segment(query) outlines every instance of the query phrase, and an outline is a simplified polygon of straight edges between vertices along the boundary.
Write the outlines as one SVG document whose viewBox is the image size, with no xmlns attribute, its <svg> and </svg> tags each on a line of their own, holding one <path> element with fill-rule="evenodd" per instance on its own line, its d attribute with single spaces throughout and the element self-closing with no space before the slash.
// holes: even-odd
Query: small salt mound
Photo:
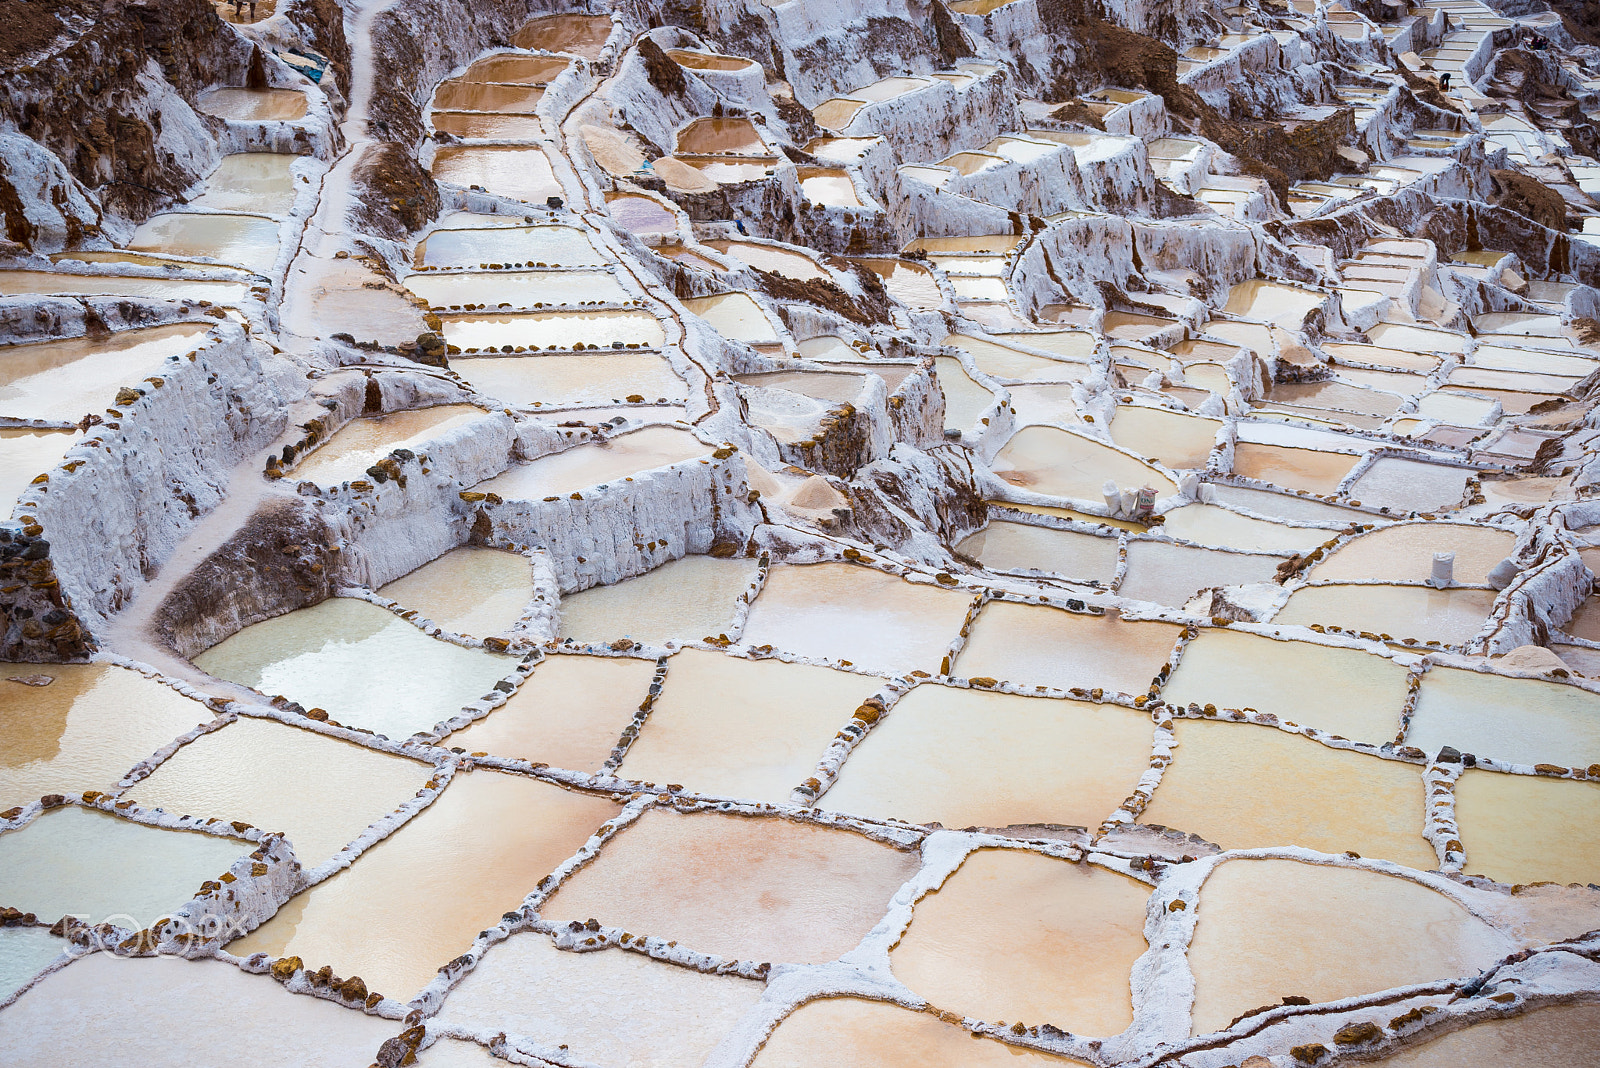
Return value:
<svg viewBox="0 0 1600 1068">
<path fill-rule="evenodd" d="M 1523 645 L 1495 659 L 1496 670 L 1504 671 L 1508 670 L 1533 673 L 1544 673 L 1558 670 L 1571 671 L 1568 665 L 1556 654 L 1547 648 L 1535 645 Z"/>
<path fill-rule="evenodd" d="M 695 168 L 671 156 L 666 156 L 654 161 L 653 168 L 656 174 L 672 189 L 679 192 L 695 193 L 714 191 L 717 187 L 717 183 Z"/>
<path fill-rule="evenodd" d="M 791 507 L 811 511 L 829 511 L 834 508 L 843 507 L 846 503 L 844 497 L 837 491 L 822 477 L 814 475 L 806 480 L 791 498 L 789 503 Z"/>
<path fill-rule="evenodd" d="M 611 174 L 621 176 L 633 174 L 645 163 L 645 156 L 629 137 L 614 129 L 584 123 L 580 128 L 584 142 L 597 163 Z"/>
</svg>

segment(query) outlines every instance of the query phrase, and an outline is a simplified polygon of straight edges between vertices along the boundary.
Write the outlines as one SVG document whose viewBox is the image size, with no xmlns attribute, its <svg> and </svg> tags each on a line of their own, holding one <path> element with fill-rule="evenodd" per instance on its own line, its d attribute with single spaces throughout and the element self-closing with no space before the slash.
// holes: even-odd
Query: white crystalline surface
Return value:
<svg viewBox="0 0 1600 1068">
<path fill-rule="evenodd" d="M 1542 1065 L 1600 1063 L 1600 138 L 1600 40 L 1583 0 L 1200 4 L 725 0 L 713 6 L 340 0 L 311 4 L 9 2 L 0 64 L 0 1064 L 551 1065 L 645 1068 L 1073 1066 Z"/>
</svg>

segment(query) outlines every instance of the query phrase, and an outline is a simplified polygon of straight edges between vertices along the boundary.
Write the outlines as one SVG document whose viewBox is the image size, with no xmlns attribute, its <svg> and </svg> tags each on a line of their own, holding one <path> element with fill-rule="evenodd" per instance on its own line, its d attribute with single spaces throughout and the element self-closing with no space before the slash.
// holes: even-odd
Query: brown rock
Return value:
<svg viewBox="0 0 1600 1068">
<path fill-rule="evenodd" d="M 1335 1043 L 1339 1045 L 1352 1045 L 1375 1041 L 1383 1036 L 1382 1028 L 1369 1020 L 1351 1024 L 1340 1029 L 1334 1036 Z"/>
</svg>

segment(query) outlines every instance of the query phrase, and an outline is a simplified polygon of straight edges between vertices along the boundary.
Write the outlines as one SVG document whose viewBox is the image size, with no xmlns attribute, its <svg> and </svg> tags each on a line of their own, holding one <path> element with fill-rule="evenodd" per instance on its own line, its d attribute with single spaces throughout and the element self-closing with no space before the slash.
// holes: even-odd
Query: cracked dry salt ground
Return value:
<svg viewBox="0 0 1600 1068">
<path fill-rule="evenodd" d="M 686 4 L 285 0 L 244 22 L 207 2 L 0 0 L 14 21 L 0 113 L 0 1047 L 16 1065 L 209 1063 L 225 1048 L 264 1064 L 705 1066 L 1042 1064 L 1188 1068 L 1588 1064 L 1600 1059 L 1600 414 L 1600 52 L 1572 4 L 1074 3 L 1052 0 L 715 0 Z"/>
</svg>

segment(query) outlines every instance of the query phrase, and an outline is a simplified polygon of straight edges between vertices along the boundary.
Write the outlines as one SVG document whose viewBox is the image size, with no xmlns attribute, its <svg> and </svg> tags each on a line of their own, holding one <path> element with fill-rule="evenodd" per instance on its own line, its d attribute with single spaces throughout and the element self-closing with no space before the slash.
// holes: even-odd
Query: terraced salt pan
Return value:
<svg viewBox="0 0 1600 1068">
<path fill-rule="evenodd" d="M 209 709 L 134 671 L 108 665 L 0 664 L 0 809 L 23 804 L 50 793 L 76 795 L 90 789 L 108 790 L 139 762 L 213 716 Z M 6 680 L 36 676 L 53 680 L 46 686 L 34 686 Z"/>
<path fill-rule="evenodd" d="M 752 242 L 714 241 L 708 243 L 710 247 L 761 270 L 802 281 L 828 278 L 827 273 L 811 258 L 800 253 L 773 246 Z"/>
<path fill-rule="evenodd" d="M 1016 415 L 1016 421 L 1023 425 L 1070 425 L 1082 423 L 1073 394 L 1074 386 L 1068 382 L 1059 384 L 1015 385 L 1007 387 L 1011 397 L 1011 406 Z"/>
<path fill-rule="evenodd" d="M 1187 955 L 1195 978 L 1194 1033 L 1205 1033 L 1225 1026 L 1237 1015 L 1262 1004 L 1276 1004 L 1287 989 L 1318 1003 L 1441 978 L 1472 975 L 1511 950 L 1509 941 L 1446 897 L 1407 880 L 1356 870 L 1278 860 L 1236 860 L 1218 866 L 1201 889 L 1195 933 Z M 1292 955 L 1280 952 L 1285 944 L 1304 948 Z M 1354 927 L 1362 932 L 1359 938 L 1348 937 Z"/>
<path fill-rule="evenodd" d="M 245 268 L 257 274 L 269 274 L 278 257 L 279 227 L 277 222 L 256 216 L 237 214 L 173 212 L 154 216 L 139 227 L 127 244 L 133 250 L 155 251 L 189 257 L 202 257 Z"/>
<path fill-rule="evenodd" d="M 1109 480 L 1124 488 L 1152 487 L 1158 499 L 1176 492 L 1176 484 L 1149 465 L 1093 439 L 1054 427 L 1034 426 L 1020 429 L 996 456 L 990 467 L 1000 478 L 1014 486 L 1044 495 L 1097 501 L 1101 500 L 1104 483 Z"/>
<path fill-rule="evenodd" d="M 736 977 L 712 975 L 654 960 L 642 954 L 621 950 L 579 953 L 558 950 L 548 936 L 524 932 L 500 944 L 453 990 L 437 1019 L 442 1027 L 471 1029 L 490 1037 L 505 1030 L 538 1043 L 547 1051 L 620 1068 L 650 1068 L 701 1063 L 761 996 L 763 984 Z"/>
<path fill-rule="evenodd" d="M 1600 814 L 1600 783 L 1470 770 L 1459 779 L 1454 787 L 1456 822 L 1467 851 L 1466 871 L 1488 875 L 1505 884 L 1526 884 L 1543 881 L 1586 884 L 1600 882 L 1600 842 L 1592 831 Z"/>
<path fill-rule="evenodd" d="M 1538 1068 L 1561 1063 L 1580 1064 L 1600 1048 L 1600 1005 L 1582 1003 L 1534 1009 L 1516 1017 L 1484 1021 L 1393 1055 L 1382 1062 L 1390 1068 L 1450 1068 L 1470 1064 L 1494 1065 L 1498 1068 Z"/>
<path fill-rule="evenodd" d="M 0 428 L 0 512 L 9 517 L 18 496 L 26 490 L 38 476 L 54 468 L 62 459 L 65 453 L 80 438 L 76 431 L 36 431 Z"/>
<path fill-rule="evenodd" d="M 537 17 L 528 22 L 512 36 L 511 43 L 518 48 L 540 51 L 559 52 L 594 60 L 598 58 L 611 32 L 612 24 L 608 15 L 557 14 Z"/>
<path fill-rule="evenodd" d="M 1109 583 L 1117 568 L 1119 556 L 1118 543 L 1115 539 L 1012 522 L 992 521 L 985 529 L 971 535 L 956 546 L 957 550 L 980 561 L 985 567 L 995 570 L 1036 570 L 1058 574 L 1071 578 Z"/>
<path fill-rule="evenodd" d="M 858 706 L 877 689 L 878 680 L 818 667 L 774 661 L 752 661 L 691 648 L 672 657 L 665 686 L 617 774 L 636 781 L 679 784 L 700 793 L 779 803 L 787 801 L 791 791 L 814 773 L 818 759 Z"/>
<path fill-rule="evenodd" d="M 545 91 L 539 86 L 474 82 L 452 79 L 441 84 L 435 94 L 433 107 L 440 111 L 458 111 L 532 115 Z"/>
<path fill-rule="evenodd" d="M 468 305 L 483 305 L 494 309 L 505 303 L 517 309 L 533 308 L 536 303 L 547 305 L 564 305 L 588 302 L 627 303 L 632 299 L 612 274 L 602 271 L 523 272 L 501 271 L 495 272 L 440 273 L 428 272 L 411 275 L 404 281 L 408 289 L 438 309 Z"/>
<path fill-rule="evenodd" d="M 1235 447 L 1233 470 L 1235 474 L 1273 483 L 1288 488 L 1323 494 L 1332 494 L 1361 458 L 1351 455 L 1241 441 Z"/>
<path fill-rule="evenodd" d="M 618 225 L 636 234 L 643 235 L 674 233 L 678 228 L 678 217 L 657 201 L 648 197 L 630 194 L 607 195 L 606 207 L 609 214 Z"/>
<path fill-rule="evenodd" d="M 287 902 L 270 921 L 227 948 L 241 957 L 264 951 L 272 957 L 299 956 L 313 969 L 328 963 L 339 976 L 361 975 L 369 988 L 403 1000 L 415 994 L 440 967 L 468 948 L 479 931 L 519 904 L 538 882 L 573 855 L 618 808 L 608 799 L 571 792 L 537 780 L 481 769 L 457 775 L 435 802 L 399 830 L 364 853 L 355 865 Z"/>
<path fill-rule="evenodd" d="M 656 668 L 653 660 L 564 655 L 546 657 L 517 691 L 501 707 L 450 736 L 449 743 L 453 747 L 589 773 L 598 773 L 645 698 Z"/>
<path fill-rule="evenodd" d="M 306 116 L 308 102 L 304 93 L 295 89 L 263 89 L 255 90 L 237 87 L 225 87 L 206 91 L 200 95 L 196 107 L 200 112 L 231 121 L 292 121 Z"/>
<path fill-rule="evenodd" d="M 177 279 L 20 270 L 0 270 L 0 295 L 9 296 L 46 294 L 73 296 L 107 295 L 140 297 L 185 302 L 208 300 L 223 306 L 235 306 L 243 301 L 247 293 L 246 284 L 228 281 Z"/>
<path fill-rule="evenodd" d="M 1087 377 L 1089 370 L 1088 364 L 1051 359 L 1019 351 L 1013 347 L 970 336 L 953 334 L 946 337 L 944 344 L 962 349 L 971 356 L 974 364 L 980 372 L 997 378 L 1018 381 L 1076 381 Z"/>
<path fill-rule="evenodd" d="M 988 388 L 980 385 L 968 376 L 957 358 L 940 356 L 935 358 L 934 369 L 945 398 L 945 426 L 965 430 L 972 427 L 994 402 L 994 396 Z"/>
<path fill-rule="evenodd" d="M 691 121 L 676 134 L 676 152 L 704 155 L 769 155 L 771 150 L 763 140 L 753 123 L 748 118 L 723 118 L 701 117 Z"/>
<path fill-rule="evenodd" d="M 64 939 L 53 936 L 45 929 L 33 927 L 0 928 L 0 1000 L 4 1000 L 65 951 L 69 944 Z"/>
<path fill-rule="evenodd" d="M 514 405 L 528 407 L 554 407 L 600 405 L 623 402 L 631 397 L 681 404 L 686 400 L 686 385 L 663 356 L 653 352 L 621 352 L 607 351 L 485 357 L 481 358 L 461 357 L 451 359 L 451 368 L 467 380 L 478 392 Z"/>
<path fill-rule="evenodd" d="M 1250 279 L 1235 285 L 1230 289 L 1224 310 L 1228 313 L 1291 328 L 1299 327 L 1308 313 L 1327 301 L 1327 294 L 1261 279 Z"/>
<path fill-rule="evenodd" d="M 335 721 L 400 738 L 427 729 L 492 690 L 495 682 L 510 673 L 516 659 L 434 639 L 380 607 L 352 598 L 336 598 L 249 626 L 192 659 L 196 665 L 212 675 L 255 688 L 268 695 L 282 694 L 308 708 L 323 707 Z"/>
<path fill-rule="evenodd" d="M 1152 729 L 1148 714 L 1116 706 L 1057 699 L 1027 697 L 925 684 L 907 693 L 851 753 L 836 781 L 818 804 L 831 810 L 954 827 L 1059 824 L 1096 828 L 1130 796 L 1149 765 Z"/>
<path fill-rule="evenodd" d="M 534 593 L 529 561 L 520 555 L 493 549 L 465 546 L 449 552 L 379 589 L 380 594 L 456 633 L 484 636 L 498 634 L 515 624 Z"/>
<path fill-rule="evenodd" d="M 330 485 L 365 478 L 367 469 L 397 449 L 405 448 L 417 451 L 431 441 L 485 417 L 484 410 L 471 405 L 454 404 L 359 418 L 343 426 L 324 444 L 301 461 L 292 471 L 292 478 Z"/>
<path fill-rule="evenodd" d="M 1271 491 L 1219 484 L 1210 486 L 1209 492 L 1216 503 L 1243 509 L 1262 515 L 1289 521 L 1327 523 L 1374 522 L 1376 518 L 1360 512 L 1317 500 L 1306 499 L 1292 494 L 1275 493 Z"/>
<path fill-rule="evenodd" d="M 853 949 L 886 912 L 893 894 L 918 870 L 918 857 L 846 831 L 780 819 L 708 813 L 685 815 L 653 808 L 609 840 L 597 859 L 569 878 L 541 909 L 541 916 L 558 924 L 592 917 L 635 934 L 659 936 L 691 950 L 751 962 L 821 963 Z M 671 887 L 671 892 L 640 894 L 639 887 Z"/>
<path fill-rule="evenodd" d="M 477 186 L 495 194 L 543 206 L 549 196 L 564 196 L 564 189 L 554 175 L 548 157 L 538 147 L 490 146 L 448 146 L 437 150 L 431 170 L 434 180 L 466 187 Z"/>
<path fill-rule="evenodd" d="M 1136 541 L 1128 545 L 1126 574 L 1118 588 L 1119 596 L 1177 607 L 1185 603 L 1202 588 L 1270 582 L 1283 558 L 1269 555 L 1252 555 L 1152 541 Z"/>
<path fill-rule="evenodd" d="M 1409 351 L 1415 353 L 1464 353 L 1466 338 L 1456 333 L 1405 325 L 1380 323 L 1365 332 L 1375 345 Z"/>
<path fill-rule="evenodd" d="M 1283 525 L 1241 515 L 1219 506 L 1198 503 L 1180 507 L 1166 513 L 1160 530 L 1173 537 L 1213 547 L 1284 553 L 1304 553 L 1316 548 L 1337 532 L 1324 529 Z"/>
<path fill-rule="evenodd" d="M 1110 429 L 1112 440 L 1123 447 L 1155 460 L 1170 468 L 1204 468 L 1208 462 L 1217 431 L 1223 426 L 1220 421 L 1147 406 L 1123 405 L 1118 407 Z"/>
<path fill-rule="evenodd" d="M 268 152 L 242 152 L 224 156 L 206 180 L 204 192 L 189 202 L 190 206 L 216 211 L 256 212 L 274 215 L 285 215 L 292 209 L 296 195 L 296 184 L 291 168 L 297 156 Z"/>
<path fill-rule="evenodd" d="M 971 602 L 967 594 L 907 582 L 890 574 L 842 563 L 773 566 L 762 591 L 752 605 L 741 640 L 749 646 L 767 645 L 796 655 L 848 661 L 869 671 L 935 670 L 959 632 Z"/>
<path fill-rule="evenodd" d="M 863 259 L 856 262 L 878 275 L 889 295 L 910 307 L 923 310 L 933 310 L 944 306 L 944 297 L 930 271 L 918 265 L 899 260 L 887 259 Z"/>
<path fill-rule="evenodd" d="M 511 84 L 542 85 L 552 81 L 570 65 L 571 60 L 560 56 L 535 56 L 506 53 L 488 56 L 472 63 L 461 77 L 459 81 Z"/>
<path fill-rule="evenodd" d="M 1104 1035 L 1118 1034 L 1132 1022 L 1129 974 L 1134 962 L 1147 948 L 1143 933 L 1149 887 L 1122 875 L 1088 864 L 1077 864 L 1024 851 L 989 849 L 972 853 L 940 889 L 918 900 L 909 929 L 891 953 L 891 968 L 899 979 L 940 1009 L 991 1022 L 1020 1020 L 1035 1025 L 1047 1022 L 1077 1034 Z"/>
<path fill-rule="evenodd" d="M 1437 868 L 1435 849 L 1423 837 L 1425 791 L 1419 767 L 1349 751 L 1332 749 L 1312 740 L 1254 724 L 1183 719 L 1173 725 L 1178 747 L 1140 820 L 1192 832 L 1225 849 L 1297 845 L 1329 853 L 1351 851 L 1424 870 Z"/>
<path fill-rule="evenodd" d="M 1313 623 L 1334 624 L 1349 629 L 1459 646 L 1481 631 L 1496 600 L 1496 591 L 1473 589 L 1437 589 L 1427 586 L 1355 585 L 1331 584 L 1305 587 L 1293 593 L 1283 608 L 1273 618 L 1274 623 L 1309 625 Z"/>
<path fill-rule="evenodd" d="M 1401 397 L 1336 380 L 1329 380 L 1315 383 L 1276 385 L 1271 392 L 1273 400 L 1284 404 L 1386 417 L 1394 414 L 1405 401 Z"/>
<path fill-rule="evenodd" d="M 622 345 L 660 348 L 666 339 L 663 329 L 656 317 L 643 311 L 600 310 L 580 312 L 559 311 L 506 314 L 447 315 L 443 317 L 443 333 L 447 342 L 470 352 L 499 350 L 507 352 L 517 348 L 537 349 L 614 348 Z"/>
<path fill-rule="evenodd" d="M 381 1044 L 396 1033 L 396 1023 L 314 998 L 290 994 L 273 981 L 215 960 L 188 961 L 177 957 L 123 958 L 101 951 L 45 978 L 21 1001 L 0 1015 L 0 1043 L 7 1051 L 7 1062 L 17 1068 L 46 1068 L 63 1063 L 63 1050 L 91 1062 L 114 1063 L 135 1049 L 138 1064 L 152 1068 L 182 1068 L 214 1059 L 219 1048 L 246 1049 L 262 1063 L 334 1068 L 372 1060 Z M 63 1011 L 64 1006 L 92 1006 L 92 1011 Z"/>
<path fill-rule="evenodd" d="M 430 121 L 435 130 L 466 140 L 513 141 L 530 141 L 539 139 L 544 133 L 543 124 L 536 116 L 479 112 L 449 112 L 437 111 L 430 114 Z"/>
<path fill-rule="evenodd" d="M 510 264 L 540 264 L 566 267 L 598 265 L 605 262 L 589 238 L 580 229 L 564 226 L 529 226 L 514 225 L 435 229 L 418 244 L 414 258 L 417 266 L 444 267 L 474 267 L 492 262 Z"/>
<path fill-rule="evenodd" d="M 640 475 L 645 472 L 710 454 L 711 449 L 686 431 L 665 427 L 648 427 L 596 443 L 587 443 L 525 463 L 515 464 L 506 472 L 477 485 L 476 490 L 515 500 L 538 500 Z"/>
<path fill-rule="evenodd" d="M 69 913 L 91 924 L 111 922 L 133 930 L 144 929 L 184 904 L 199 890 L 202 882 L 221 876 L 237 858 L 253 850 L 251 842 L 187 831 L 171 831 L 139 824 L 90 809 L 68 807 L 47 811 L 25 826 L 0 836 L 0 902 L 51 923 Z"/>
<path fill-rule="evenodd" d="M 1488 674 L 1459 669 L 1436 667 L 1424 676 L 1406 743 L 1432 753 L 1447 745 L 1479 757 L 1529 765 L 1545 763 L 1583 767 L 1600 760 L 1600 697 L 1574 686 Z"/>
<path fill-rule="evenodd" d="M 1064 689 L 1076 687 L 1139 694 L 1146 693 L 1153 677 L 1166 661 L 1182 627 L 1158 622 L 1128 622 L 1111 615 L 1100 616 L 993 600 L 984 606 L 951 672 L 969 678 L 988 677 L 1031 685 L 1046 685 Z"/>
<path fill-rule="evenodd" d="M 1347 737 L 1376 744 L 1394 741 L 1407 691 L 1406 670 L 1387 659 L 1367 653 L 1308 642 L 1280 641 L 1225 629 L 1206 629 L 1186 646 L 1178 666 L 1162 689 L 1162 700 L 1178 706 L 1213 704 L 1219 708 L 1248 708 Z M 1307 686 L 1307 679 L 1325 680 L 1329 685 Z"/>
<path fill-rule="evenodd" d="M 779 339 L 773 325 L 761 307 L 746 293 L 735 292 L 712 296 L 686 299 L 683 303 L 687 309 L 703 318 L 720 334 L 727 338 L 752 344 L 776 343 Z"/>
<path fill-rule="evenodd" d="M 357 837 L 370 824 L 410 799 L 432 776 L 431 766 L 266 720 L 243 718 L 188 744 L 125 794 L 148 806 L 159 806 L 169 812 L 225 821 L 241 820 L 267 831 L 286 833 L 303 868 L 317 867 Z"/>
<path fill-rule="evenodd" d="M 797 171 L 802 193 L 811 203 L 844 208 L 862 208 L 863 204 L 848 171 L 838 168 L 800 167 Z"/>
<path fill-rule="evenodd" d="M 906 1010 L 890 1003 L 843 997 L 832 997 L 809 1002 L 785 1017 L 752 1062 L 752 1068 L 807 1068 L 824 1060 L 841 1068 L 924 1068 L 931 1065 L 960 1065 L 964 1068 L 1056 1068 L 1082 1062 L 1043 1054 L 983 1038 L 944 1021 L 931 1013 Z M 959 0 L 951 6 L 963 10 L 974 0 Z"/>
<path fill-rule="evenodd" d="M 1454 510 L 1463 504 L 1468 478 L 1471 472 L 1463 468 L 1454 468 L 1391 457 L 1381 457 L 1357 479 L 1349 491 L 1349 496 L 1370 507 L 1387 508 L 1395 512 L 1427 511 L 1437 509 Z"/>
<path fill-rule="evenodd" d="M 586 642 L 611 642 L 623 637 L 659 645 L 669 641 L 692 641 L 725 633 L 731 624 L 736 599 L 750 584 L 756 573 L 755 561 L 747 559 L 719 559 L 702 555 L 691 555 L 666 563 L 644 574 L 610 585 L 594 587 L 562 597 L 560 635 Z"/>
</svg>

